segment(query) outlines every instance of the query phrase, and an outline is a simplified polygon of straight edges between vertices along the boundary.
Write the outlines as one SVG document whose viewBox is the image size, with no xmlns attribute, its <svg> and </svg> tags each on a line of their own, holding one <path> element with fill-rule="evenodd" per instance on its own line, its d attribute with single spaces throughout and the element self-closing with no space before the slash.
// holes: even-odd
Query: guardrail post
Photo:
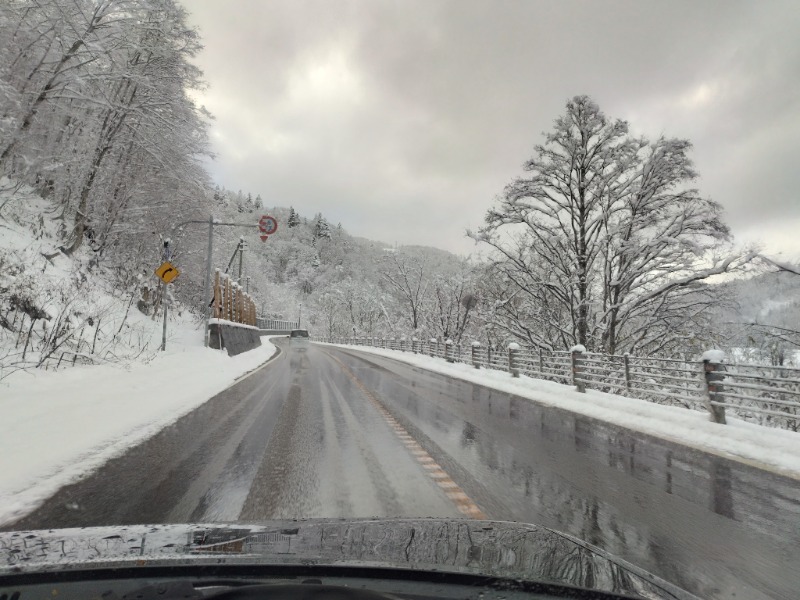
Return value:
<svg viewBox="0 0 800 600">
<path fill-rule="evenodd" d="M 630 390 L 631 385 L 630 374 L 630 364 L 629 360 L 630 356 L 628 352 L 623 353 L 624 371 L 624 377 L 626 390 Z"/>
<path fill-rule="evenodd" d="M 400 350 L 402 351 L 406 351 L 407 341 L 405 336 L 402 336 L 400 339 Z"/>
<path fill-rule="evenodd" d="M 514 378 L 518 378 L 520 376 L 519 365 L 519 356 L 520 346 L 515 342 L 513 342 L 508 345 L 508 367 L 509 371 Z"/>
<path fill-rule="evenodd" d="M 542 377 L 544 373 L 543 368 L 544 370 L 543 348 L 539 346 L 538 351 L 539 373 Z"/>
<path fill-rule="evenodd" d="M 453 342 L 450 338 L 445 341 L 445 358 L 447 362 L 451 363 L 455 362 L 453 355 Z"/>
<path fill-rule="evenodd" d="M 582 370 L 580 360 L 585 349 L 582 345 L 577 345 L 570 349 L 570 354 L 571 358 L 572 384 L 576 386 L 576 392 L 585 393 L 585 384 L 579 380 L 582 374 Z"/>
<path fill-rule="evenodd" d="M 411 349 L 414 354 L 417 354 L 418 350 L 418 341 L 416 337 L 412 337 L 411 344 Z"/>
<path fill-rule="evenodd" d="M 706 406 L 709 412 L 711 421 L 720 424 L 726 424 L 725 407 L 712 404 L 712 402 L 723 402 L 723 382 L 725 377 L 724 373 L 725 369 L 722 363 L 724 359 L 724 354 L 720 351 L 711 350 L 703 354 L 703 369 L 706 387 Z"/>
<path fill-rule="evenodd" d="M 431 338 L 428 343 L 428 348 L 430 357 L 431 356 L 435 356 L 435 350 L 434 346 L 438 344 L 438 343 L 436 338 Z"/>
<path fill-rule="evenodd" d="M 471 345 L 471 351 L 472 363 L 475 369 L 480 369 L 480 350 L 481 344 L 477 341 L 473 341 Z"/>
</svg>

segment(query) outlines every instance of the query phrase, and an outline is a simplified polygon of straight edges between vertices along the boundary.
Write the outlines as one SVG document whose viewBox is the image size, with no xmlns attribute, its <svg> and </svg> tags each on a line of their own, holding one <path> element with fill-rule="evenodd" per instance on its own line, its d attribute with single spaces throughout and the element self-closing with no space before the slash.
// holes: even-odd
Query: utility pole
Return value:
<svg viewBox="0 0 800 600">
<path fill-rule="evenodd" d="M 243 260 L 243 254 L 245 243 L 244 237 L 240 237 L 239 246 L 239 260 L 238 281 L 240 286 L 242 282 Z"/>
<path fill-rule="evenodd" d="M 210 292 L 210 286 L 213 250 L 213 232 L 214 222 L 213 215 L 209 215 L 208 224 L 209 224 L 208 237 L 206 274 L 203 300 L 205 304 L 205 318 L 204 341 L 204 346 L 208 348 L 209 342 L 209 333 L 211 302 L 208 300 Z"/>
<path fill-rule="evenodd" d="M 214 220 L 213 215 L 209 215 L 208 220 L 190 220 L 179 223 L 173 226 L 170 231 L 173 232 L 185 225 L 192 224 L 208 224 L 208 240 L 206 272 L 203 301 L 205 304 L 205 317 L 204 346 L 208 347 L 209 343 L 208 335 L 212 300 L 208 300 L 210 295 L 212 262 L 213 258 L 213 234 L 215 226 L 243 227 L 248 228 L 260 226 L 258 224 L 242 223 L 225 223 Z M 240 254 L 240 280 L 241 278 L 242 263 Z M 240 237 L 240 244 L 243 245 L 244 239 Z"/>
</svg>

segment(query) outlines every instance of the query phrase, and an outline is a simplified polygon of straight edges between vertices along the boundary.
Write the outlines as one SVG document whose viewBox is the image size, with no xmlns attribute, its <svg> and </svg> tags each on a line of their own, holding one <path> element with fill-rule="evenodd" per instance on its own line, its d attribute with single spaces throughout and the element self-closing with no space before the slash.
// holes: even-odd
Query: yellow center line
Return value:
<svg viewBox="0 0 800 600">
<path fill-rule="evenodd" d="M 354 383 L 379 412 L 387 424 L 416 460 L 426 471 L 431 478 L 445 493 L 450 500 L 462 514 L 475 519 L 484 519 L 488 518 L 477 505 L 415 439 L 408 432 L 385 407 L 366 387 L 350 369 L 335 356 L 324 352 L 340 366 L 342 370 Z"/>
</svg>

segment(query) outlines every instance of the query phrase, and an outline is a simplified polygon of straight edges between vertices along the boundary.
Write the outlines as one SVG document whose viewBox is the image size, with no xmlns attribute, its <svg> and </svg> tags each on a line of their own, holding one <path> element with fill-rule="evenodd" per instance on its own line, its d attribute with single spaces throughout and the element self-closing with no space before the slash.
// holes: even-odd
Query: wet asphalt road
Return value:
<svg viewBox="0 0 800 600">
<path fill-rule="evenodd" d="M 77 484 L 65 487 L 36 511 L 3 529 L 55 528 L 76 526 L 174 522 L 253 521 L 271 518 L 311 517 L 474 516 L 536 523 L 573 534 L 705 598 L 800 598 L 800 482 L 730 461 L 464 382 L 450 379 L 388 359 L 313 344 L 305 353 L 282 343 L 284 352 L 263 368 Z"/>
</svg>

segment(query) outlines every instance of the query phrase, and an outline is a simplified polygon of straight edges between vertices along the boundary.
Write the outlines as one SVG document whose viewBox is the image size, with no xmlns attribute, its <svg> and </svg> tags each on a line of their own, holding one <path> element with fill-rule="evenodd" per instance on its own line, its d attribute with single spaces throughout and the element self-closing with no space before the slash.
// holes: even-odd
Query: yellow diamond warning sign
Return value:
<svg viewBox="0 0 800 600">
<path fill-rule="evenodd" d="M 155 270 L 155 275 L 159 277 L 164 283 L 168 284 L 178 277 L 180 273 L 178 269 L 168 261 L 166 261 Z"/>
</svg>

